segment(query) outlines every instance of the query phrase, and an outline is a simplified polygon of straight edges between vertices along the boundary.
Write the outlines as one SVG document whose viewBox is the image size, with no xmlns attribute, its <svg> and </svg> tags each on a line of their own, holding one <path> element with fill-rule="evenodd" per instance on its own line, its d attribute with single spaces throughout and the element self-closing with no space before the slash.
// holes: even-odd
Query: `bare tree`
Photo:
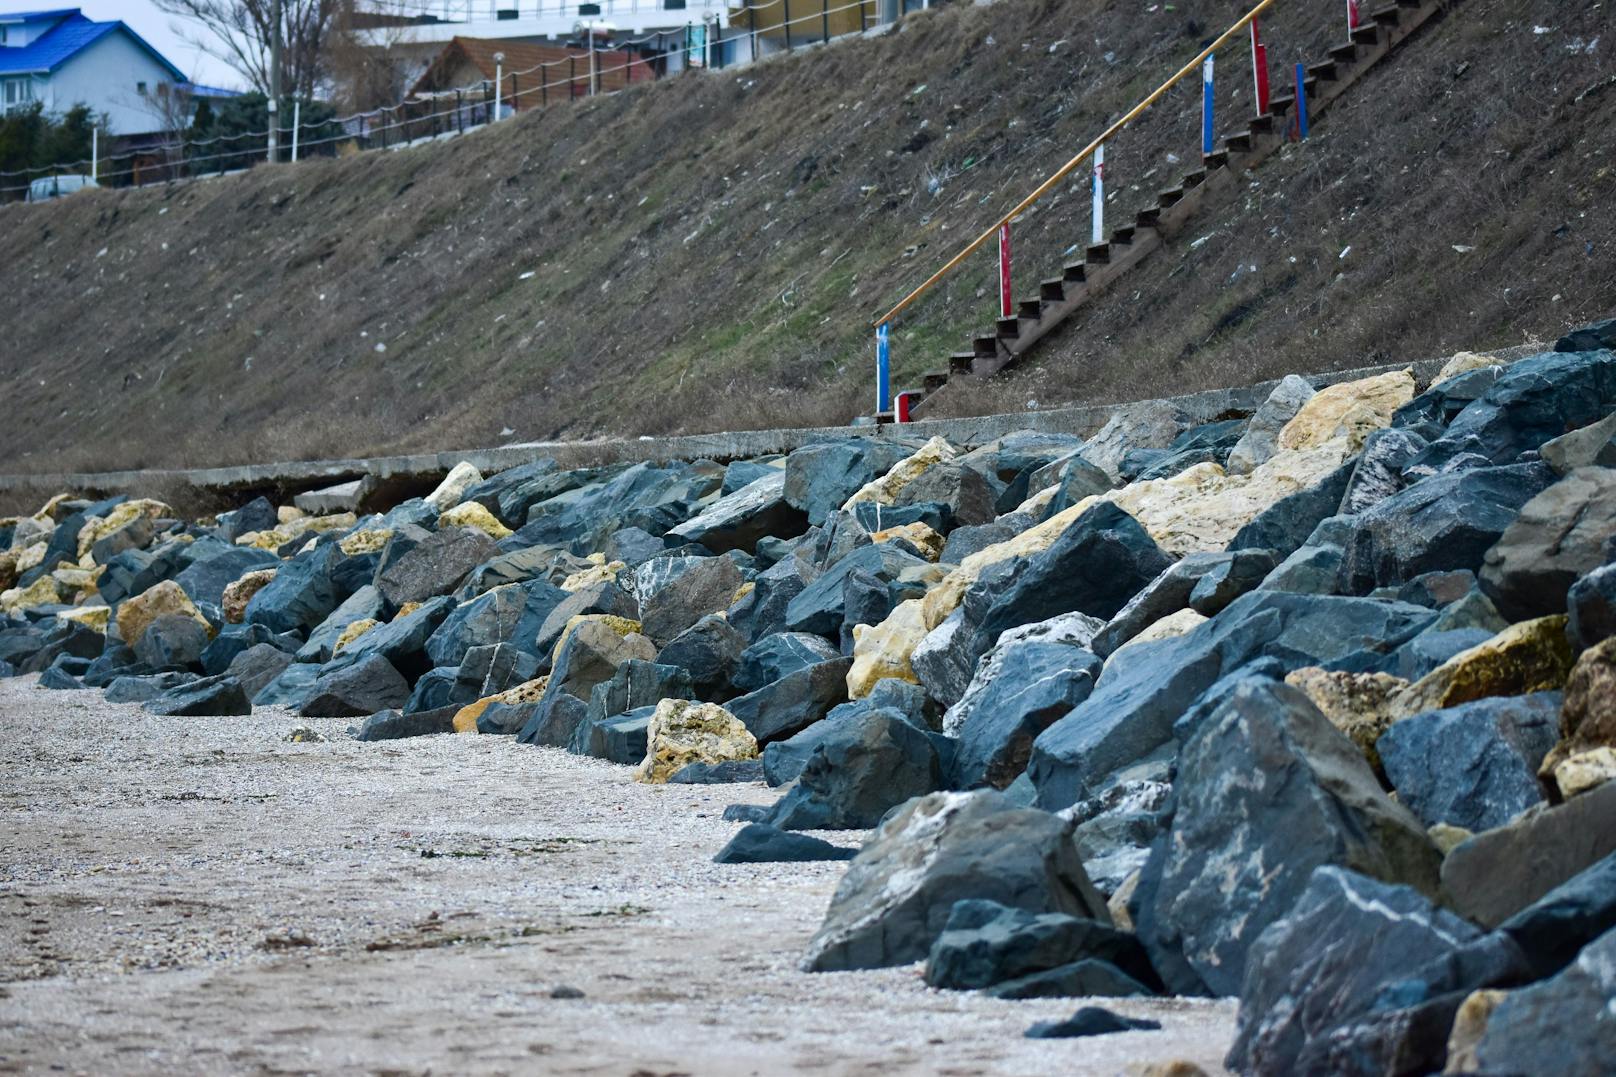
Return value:
<svg viewBox="0 0 1616 1077">
<path fill-rule="evenodd" d="M 312 97 L 323 79 L 327 39 L 343 8 L 352 9 L 352 0 L 153 0 L 160 10 L 188 21 L 178 28 L 186 40 L 222 60 L 243 76 L 252 88 L 267 94 L 272 84 L 269 55 L 278 10 L 280 18 L 282 90 L 304 98 Z"/>
<path fill-rule="evenodd" d="M 415 25 L 423 6 L 420 0 L 367 0 L 361 11 L 353 0 L 343 0 L 326 41 L 324 70 L 333 99 L 343 110 L 365 111 L 398 103 L 428 62 L 417 51 L 407 47 L 409 29 Z"/>
</svg>

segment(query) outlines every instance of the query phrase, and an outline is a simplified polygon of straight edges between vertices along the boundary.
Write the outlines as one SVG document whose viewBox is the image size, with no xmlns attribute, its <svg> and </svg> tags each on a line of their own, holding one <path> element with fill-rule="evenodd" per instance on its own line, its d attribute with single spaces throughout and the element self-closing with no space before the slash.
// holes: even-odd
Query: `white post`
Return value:
<svg viewBox="0 0 1616 1077">
<path fill-rule="evenodd" d="M 595 37 L 595 30 L 592 23 L 588 28 L 589 38 L 588 42 L 589 48 L 589 96 L 595 96 L 597 92 Z"/>
<path fill-rule="evenodd" d="M 92 126 L 92 170 L 91 172 L 92 184 L 98 186 L 99 175 L 98 164 L 98 139 L 99 131 L 98 127 Z"/>
<path fill-rule="evenodd" d="M 502 118 L 502 69 L 503 53 L 498 53 L 496 57 L 496 73 L 493 114 L 490 122 L 494 122 Z"/>
<path fill-rule="evenodd" d="M 299 154 L 299 143 L 300 111 L 301 103 L 299 99 L 294 101 L 294 113 L 291 137 L 291 162 L 297 163 Z"/>
<path fill-rule="evenodd" d="M 1097 245 L 1105 242 L 1104 219 L 1104 145 L 1102 144 L 1097 148 L 1094 159 L 1092 208 L 1092 243 Z"/>
</svg>

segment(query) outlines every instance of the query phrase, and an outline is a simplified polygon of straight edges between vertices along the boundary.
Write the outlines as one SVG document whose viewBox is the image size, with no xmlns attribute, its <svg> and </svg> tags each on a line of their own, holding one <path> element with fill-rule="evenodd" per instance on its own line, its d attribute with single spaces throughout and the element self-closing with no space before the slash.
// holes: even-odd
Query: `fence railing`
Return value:
<svg viewBox="0 0 1616 1077">
<path fill-rule="evenodd" d="M 731 14 L 744 10 L 751 25 L 719 38 L 700 23 L 611 42 L 609 49 L 575 47 L 569 56 L 451 89 L 415 94 L 400 103 L 334 119 L 277 125 L 277 161 L 376 149 L 392 149 L 462 134 L 518 112 L 580 97 L 607 96 L 652 79 L 676 57 L 683 68 L 732 69 L 760 59 L 866 31 L 877 25 L 877 0 L 855 0 L 832 7 L 832 0 L 797 0 L 807 12 L 791 18 L 791 0 L 769 0 L 756 4 L 735 5 Z M 138 186 L 238 172 L 269 160 L 268 129 L 202 139 L 173 139 L 111 154 L 0 173 L 0 200 L 25 194 L 35 179 L 92 172 L 96 183 L 115 186 Z M 897 17 L 920 7 L 899 3 Z"/>
</svg>

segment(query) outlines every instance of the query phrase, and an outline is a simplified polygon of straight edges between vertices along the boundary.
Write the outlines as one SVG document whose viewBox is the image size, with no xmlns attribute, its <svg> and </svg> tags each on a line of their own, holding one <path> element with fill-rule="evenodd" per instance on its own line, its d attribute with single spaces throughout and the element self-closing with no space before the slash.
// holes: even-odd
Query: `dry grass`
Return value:
<svg viewBox="0 0 1616 1077">
<path fill-rule="evenodd" d="M 0 421 L 0 472 L 92 470 L 358 455 L 609 434 L 655 434 L 842 422 L 871 406 L 869 317 L 902 295 L 1245 6 L 1221 0 L 1147 10 L 1119 0 L 1006 0 L 986 8 L 952 6 L 908 18 L 899 33 L 535 113 L 443 145 L 296 166 L 162 190 L 92 192 L 51 205 L 0 210 L 0 293 L 9 297 Z M 1154 260 L 1010 378 L 960 394 L 947 407 L 982 411 L 1145 396 L 1546 336 L 1611 304 L 1613 163 L 1604 133 L 1616 126 L 1616 85 L 1571 100 L 1611 70 L 1612 34 L 1587 55 L 1566 46 L 1601 33 L 1599 4 L 1467 0 L 1337 109 L 1312 145 L 1264 168 L 1246 202 L 1206 219 L 1215 241 Z M 1116 220 L 1174 180 L 1197 143 L 1198 97 L 1180 91 L 1110 151 Z M 938 365 L 992 315 L 986 255 L 897 326 L 893 351 L 900 383 Z M 1064 250 L 1087 235 L 1086 179 L 1016 226 L 1018 281 L 1054 273 Z M 1340 33 L 1336 8 L 1290 4 L 1265 27 L 1277 63 L 1319 55 Z M 1238 114 L 1246 81 L 1232 56 L 1220 81 L 1225 116 Z"/>
</svg>

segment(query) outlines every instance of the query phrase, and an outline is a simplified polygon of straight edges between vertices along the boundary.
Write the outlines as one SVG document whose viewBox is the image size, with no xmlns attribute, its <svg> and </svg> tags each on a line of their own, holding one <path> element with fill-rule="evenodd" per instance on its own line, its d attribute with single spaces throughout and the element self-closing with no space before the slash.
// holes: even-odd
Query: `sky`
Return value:
<svg viewBox="0 0 1616 1077">
<path fill-rule="evenodd" d="M 0 13 L 8 11 L 50 10 L 77 6 L 86 17 L 99 21 L 122 20 L 195 82 L 225 88 L 243 89 L 245 81 L 223 62 L 187 43 L 182 36 L 181 21 L 158 10 L 150 0 L 50 0 L 0 0 Z"/>
</svg>

